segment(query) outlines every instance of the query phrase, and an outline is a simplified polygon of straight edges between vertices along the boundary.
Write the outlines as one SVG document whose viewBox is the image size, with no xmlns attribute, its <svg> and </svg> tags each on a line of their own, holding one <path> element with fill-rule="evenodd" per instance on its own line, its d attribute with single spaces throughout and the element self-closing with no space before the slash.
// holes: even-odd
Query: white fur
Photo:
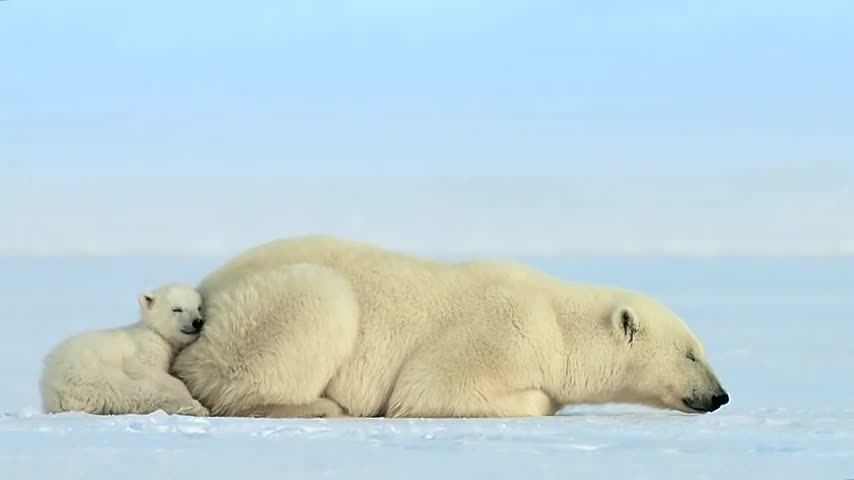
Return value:
<svg viewBox="0 0 854 480">
<path fill-rule="evenodd" d="M 694 413 L 685 401 L 702 410 L 725 393 L 705 359 L 702 344 L 675 313 L 646 295 L 613 287 L 571 283 L 512 262 L 482 261 L 455 263 L 435 262 L 357 242 L 325 236 L 310 236 L 269 242 L 239 255 L 205 278 L 198 287 L 206 302 L 207 325 L 199 340 L 178 354 L 172 370 L 215 415 L 287 416 L 498 417 L 551 415 L 567 404 L 630 402 Z"/>
<path fill-rule="evenodd" d="M 201 296 L 193 287 L 175 283 L 138 295 L 141 319 L 134 323 L 120 327 L 80 333 L 62 341 L 46 356 L 40 383 L 43 409 L 49 413 L 75 411 L 96 414 L 145 414 L 161 409 L 167 413 L 205 416 L 210 412 L 191 396 L 183 382 L 167 373 L 176 352 L 198 338 L 197 326 L 201 318 Z"/>
</svg>

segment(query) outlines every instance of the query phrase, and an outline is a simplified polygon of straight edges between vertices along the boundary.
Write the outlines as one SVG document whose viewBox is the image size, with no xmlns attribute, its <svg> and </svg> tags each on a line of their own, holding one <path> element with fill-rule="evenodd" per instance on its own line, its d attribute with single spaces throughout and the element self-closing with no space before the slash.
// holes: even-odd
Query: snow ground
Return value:
<svg viewBox="0 0 854 480">
<path fill-rule="evenodd" d="M 732 402 L 718 412 L 701 417 L 628 406 L 567 408 L 560 416 L 534 419 L 446 420 L 401 420 L 379 419 L 332 420 L 202 419 L 162 415 L 102 417 L 74 414 L 47 416 L 38 412 L 37 380 L 41 356 L 59 339 L 75 331 L 127 322 L 135 317 L 138 290 L 168 280 L 194 281 L 222 259 L 113 258 L 0 258 L 0 300 L 4 308 L 0 352 L 0 450 L 0 476 L 3 480 L 120 478 L 124 480 L 184 478 L 197 474 L 206 480 L 257 478 L 562 478 L 699 478 L 854 479 L 854 259 L 628 259 L 596 258 L 531 261 L 537 266 L 566 277 L 587 281 L 615 283 L 647 291 L 674 307 L 703 339 L 712 362 L 732 396 Z"/>
</svg>

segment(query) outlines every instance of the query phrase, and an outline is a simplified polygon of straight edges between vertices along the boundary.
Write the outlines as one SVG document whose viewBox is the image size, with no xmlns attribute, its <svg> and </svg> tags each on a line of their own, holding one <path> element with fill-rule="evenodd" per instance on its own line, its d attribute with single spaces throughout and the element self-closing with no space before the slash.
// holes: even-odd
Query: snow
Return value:
<svg viewBox="0 0 854 480">
<path fill-rule="evenodd" d="M 100 417 L 73 413 L 50 416 L 39 413 L 37 378 L 42 354 L 59 339 L 75 331 L 131 321 L 136 315 L 135 297 L 139 290 L 169 280 L 195 281 L 223 258 L 34 258 L 0 257 L 0 297 L 4 310 L 0 350 L 0 452 L 0 478 L 14 480 L 45 479 L 170 479 L 198 475 L 206 480 L 256 478 L 615 478 L 698 479 L 703 478 L 854 479 L 854 290 L 854 260 L 838 258 L 596 258 L 530 259 L 531 264 L 563 276 L 586 281 L 615 283 L 651 293 L 677 309 L 703 339 L 712 362 L 732 397 L 731 403 L 712 415 L 689 415 L 622 405 L 570 407 L 554 417 L 530 419 L 377 419 L 291 420 L 195 418 L 155 414 L 138 416 Z"/>
</svg>

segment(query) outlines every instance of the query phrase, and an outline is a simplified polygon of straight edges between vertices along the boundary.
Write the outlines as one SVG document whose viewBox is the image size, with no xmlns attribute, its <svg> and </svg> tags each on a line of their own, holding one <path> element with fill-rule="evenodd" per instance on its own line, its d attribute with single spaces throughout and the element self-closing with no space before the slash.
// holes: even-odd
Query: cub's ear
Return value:
<svg viewBox="0 0 854 480">
<path fill-rule="evenodd" d="M 138 302 L 141 308 L 146 309 L 146 310 L 151 309 L 155 302 L 155 296 L 149 292 L 141 293 L 138 298 Z"/>
<path fill-rule="evenodd" d="M 640 328 L 639 320 L 636 313 L 629 307 L 624 305 L 621 305 L 615 309 L 612 315 L 612 323 L 618 335 L 624 338 L 630 346 L 634 340 L 636 334 Z"/>
</svg>

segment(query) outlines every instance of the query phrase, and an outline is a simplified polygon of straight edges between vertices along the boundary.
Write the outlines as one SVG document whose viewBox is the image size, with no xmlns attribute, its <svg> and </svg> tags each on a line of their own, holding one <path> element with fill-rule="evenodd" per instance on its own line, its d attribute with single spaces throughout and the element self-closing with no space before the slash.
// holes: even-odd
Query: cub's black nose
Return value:
<svg viewBox="0 0 854 480">
<path fill-rule="evenodd" d="M 722 393 L 714 395 L 711 400 L 712 404 L 712 409 L 715 410 L 728 403 L 729 401 L 729 396 L 726 392 L 722 392 Z"/>
<path fill-rule="evenodd" d="M 201 330 L 204 324 L 204 319 L 200 318 L 196 318 L 198 319 L 194 319 L 192 323 L 192 327 L 197 330 Z"/>
</svg>

